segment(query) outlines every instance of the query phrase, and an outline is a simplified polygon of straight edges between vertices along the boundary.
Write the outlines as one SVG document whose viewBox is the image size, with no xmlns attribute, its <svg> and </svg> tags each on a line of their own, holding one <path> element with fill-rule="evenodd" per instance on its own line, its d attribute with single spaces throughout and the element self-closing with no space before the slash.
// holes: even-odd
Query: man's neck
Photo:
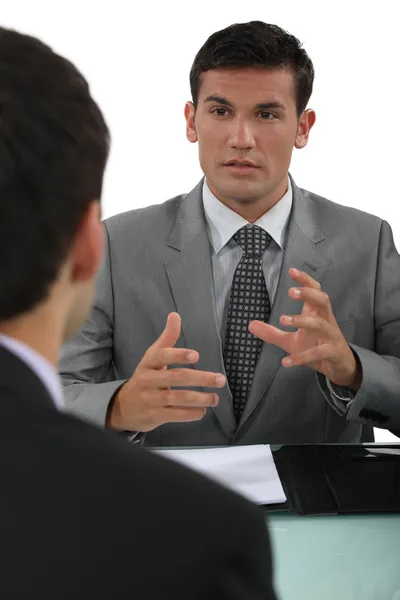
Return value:
<svg viewBox="0 0 400 600">
<path fill-rule="evenodd" d="M 0 322 L 0 332 L 23 343 L 40 354 L 56 367 L 58 362 L 60 350 L 62 342 L 62 328 L 60 324 L 56 319 L 52 319 L 50 314 L 47 318 L 31 315 L 29 315 L 5 322 Z"/>
<path fill-rule="evenodd" d="M 276 205 L 280 200 L 283 195 L 281 197 L 270 204 L 264 203 L 260 204 L 256 202 L 252 203 L 235 202 L 234 200 L 225 201 L 220 199 L 221 202 L 244 219 L 250 223 L 254 223 L 264 215 Z"/>
<path fill-rule="evenodd" d="M 244 202 L 235 200 L 230 198 L 224 198 L 219 195 L 212 185 L 207 180 L 207 184 L 210 190 L 219 201 L 250 223 L 254 223 L 276 205 L 281 200 L 288 190 L 288 179 L 286 176 L 267 197 L 258 199 L 253 201 Z"/>
</svg>

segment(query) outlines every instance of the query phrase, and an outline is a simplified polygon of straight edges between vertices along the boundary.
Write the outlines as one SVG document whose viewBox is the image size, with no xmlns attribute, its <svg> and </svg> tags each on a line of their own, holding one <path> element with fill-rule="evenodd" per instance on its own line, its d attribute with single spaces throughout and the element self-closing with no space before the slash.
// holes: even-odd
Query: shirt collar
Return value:
<svg viewBox="0 0 400 600">
<path fill-rule="evenodd" d="M 26 344 L 12 337 L 0 333 L 0 344 L 15 355 L 27 365 L 37 376 L 43 383 L 57 408 L 61 409 L 63 406 L 63 398 L 60 380 L 57 372 L 53 365 L 44 357 Z"/>
<path fill-rule="evenodd" d="M 210 237 L 210 241 L 216 254 L 218 254 L 240 228 L 248 224 L 246 220 L 221 202 L 216 197 L 210 190 L 204 178 L 203 189 L 203 204 Z M 284 237 L 292 206 L 293 196 L 290 178 L 288 178 L 288 190 L 280 200 L 268 211 L 257 220 L 254 224 L 265 230 L 272 238 L 281 249 L 283 249 Z"/>
</svg>

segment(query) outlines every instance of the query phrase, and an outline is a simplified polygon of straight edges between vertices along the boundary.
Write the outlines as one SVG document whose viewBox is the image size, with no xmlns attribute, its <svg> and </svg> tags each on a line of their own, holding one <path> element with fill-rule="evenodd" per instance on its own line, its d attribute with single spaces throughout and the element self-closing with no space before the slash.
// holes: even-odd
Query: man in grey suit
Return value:
<svg viewBox="0 0 400 600">
<path fill-rule="evenodd" d="M 314 66 L 297 39 L 276 26 L 253 22 L 231 26 L 212 35 L 198 52 L 190 74 L 192 100 L 185 107 L 188 140 L 199 145 L 200 164 L 206 177 L 187 195 L 179 196 L 161 204 L 115 216 L 105 222 L 107 246 L 94 306 L 80 333 L 65 348 L 60 365 L 68 408 L 90 421 L 123 431 L 151 446 L 212 445 L 264 443 L 360 442 L 364 425 L 397 429 L 400 418 L 400 261 L 389 225 L 377 217 L 339 205 L 297 187 L 288 173 L 293 147 L 304 148 L 315 120 L 315 111 L 306 108 L 313 89 Z"/>
</svg>

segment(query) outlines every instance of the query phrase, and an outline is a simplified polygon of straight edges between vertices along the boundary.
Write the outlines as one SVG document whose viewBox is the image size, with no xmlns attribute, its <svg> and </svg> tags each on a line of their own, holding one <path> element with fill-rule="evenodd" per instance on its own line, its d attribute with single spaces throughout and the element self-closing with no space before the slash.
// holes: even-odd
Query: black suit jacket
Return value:
<svg viewBox="0 0 400 600">
<path fill-rule="evenodd" d="M 51 599 L 171 599 L 267 600 L 275 598 L 271 581 L 271 556 L 268 536 L 261 510 L 243 499 L 179 465 L 122 441 L 113 433 L 100 430 L 57 411 L 43 384 L 31 370 L 13 354 L 0 347 L 0 546 L 1 550 L 0 597 L 9 600 L 30 598 Z"/>
</svg>

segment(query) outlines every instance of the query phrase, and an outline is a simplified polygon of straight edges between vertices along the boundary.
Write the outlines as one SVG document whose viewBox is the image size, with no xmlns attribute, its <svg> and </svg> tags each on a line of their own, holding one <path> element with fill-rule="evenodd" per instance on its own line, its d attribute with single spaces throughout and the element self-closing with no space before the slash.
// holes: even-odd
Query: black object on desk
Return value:
<svg viewBox="0 0 400 600">
<path fill-rule="evenodd" d="M 288 502 L 279 509 L 286 508 L 300 515 L 317 514 L 342 514 L 400 512 L 400 445 L 371 444 L 361 445 L 338 445 L 323 444 L 319 445 L 285 445 L 272 453 Z M 274 505 L 271 509 L 280 508 Z"/>
</svg>

